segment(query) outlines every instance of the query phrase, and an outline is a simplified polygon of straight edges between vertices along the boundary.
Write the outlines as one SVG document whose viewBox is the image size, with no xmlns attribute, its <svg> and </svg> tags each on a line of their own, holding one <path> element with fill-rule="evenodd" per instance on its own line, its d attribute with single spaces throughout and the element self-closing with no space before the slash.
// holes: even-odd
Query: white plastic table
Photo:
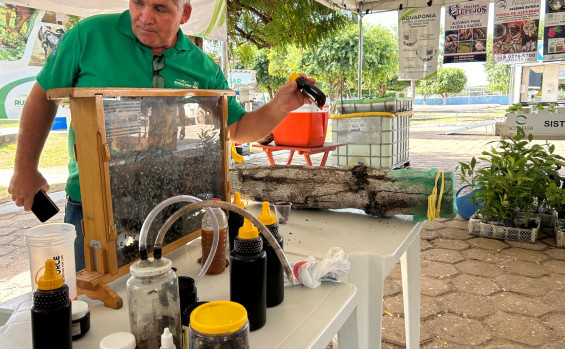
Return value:
<svg viewBox="0 0 565 349">
<path fill-rule="evenodd" d="M 267 321 L 264 327 L 250 333 L 250 348 L 277 348 L 284 349 L 313 348 L 324 349 L 335 334 L 339 334 L 341 348 L 357 348 L 356 286 L 350 283 L 339 283 L 325 282 L 319 288 L 311 289 L 300 286 L 285 288 L 285 299 L 280 305 L 267 309 Z M 105 336 L 115 332 L 129 331 L 129 318 L 125 286 L 129 273 L 109 284 L 124 299 L 124 307 L 119 310 L 107 308 L 99 301 L 93 301 L 83 296 L 78 296 L 89 303 L 91 314 L 91 330 L 82 338 L 73 342 L 73 349 L 89 349 L 98 348 L 99 342 Z M 29 321 L 30 315 L 31 295 L 27 294 L 12 301 L 8 301 L 0 306 L 16 311 L 5 326 L 0 328 L 0 348 L 20 349 L 31 348 L 31 326 Z M 195 262 L 201 255 L 199 238 L 187 246 L 179 248 L 165 257 L 172 259 L 178 275 L 185 275 L 195 277 L 200 269 L 200 265 Z M 207 301 L 220 300 L 229 300 L 229 271 L 225 270 L 221 275 L 205 275 L 197 286 L 198 299 Z M 300 260 L 289 254 L 289 259 Z"/>
<path fill-rule="evenodd" d="M 358 310 L 359 349 L 373 349 L 381 347 L 382 312 L 384 280 L 396 263 L 400 260 L 401 265 L 406 335 L 406 347 L 410 349 L 419 348 L 420 330 L 420 244 L 419 234 L 422 228 L 422 223 L 412 223 L 412 216 L 396 216 L 389 218 L 384 218 L 369 216 L 357 209 L 331 210 L 327 211 L 311 209 L 296 210 L 292 208 L 288 223 L 278 227 L 284 238 L 284 249 L 286 253 L 307 257 L 311 255 L 319 259 L 333 246 L 341 247 L 348 254 L 351 265 L 349 281 L 357 285 L 359 305 Z M 259 204 L 252 204 L 248 209 L 256 214 L 260 209 Z"/>
</svg>

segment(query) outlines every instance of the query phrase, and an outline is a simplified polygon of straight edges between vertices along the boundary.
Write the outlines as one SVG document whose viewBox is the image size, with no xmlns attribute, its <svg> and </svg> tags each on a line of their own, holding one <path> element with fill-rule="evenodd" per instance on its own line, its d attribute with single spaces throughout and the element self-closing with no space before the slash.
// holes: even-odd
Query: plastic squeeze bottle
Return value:
<svg viewBox="0 0 565 349">
<path fill-rule="evenodd" d="M 33 293 L 33 301 L 31 311 L 32 341 L 33 345 L 33 349 L 49 349 L 53 348 L 62 349 L 72 349 L 72 314 L 71 301 L 69 298 L 69 287 L 64 283 L 62 275 L 57 273 L 54 259 L 48 259 L 45 263 L 45 270 L 43 275 L 38 280 L 36 275 L 37 288 Z"/>
<path fill-rule="evenodd" d="M 234 240 L 238 233 L 239 229 L 243 224 L 244 220 L 242 216 L 230 210 L 228 219 L 229 239 L 229 244 L 230 252 L 234 247 Z M 233 204 L 234 204 L 244 209 L 244 204 L 242 200 L 239 192 L 234 192 L 234 199 Z"/>
<path fill-rule="evenodd" d="M 301 76 L 299 73 L 294 73 L 289 77 L 289 81 L 296 81 L 298 89 L 320 108 L 324 106 L 326 102 L 326 95 L 315 85 L 311 83 L 306 79 Z"/>
<path fill-rule="evenodd" d="M 225 213 L 219 208 L 212 208 L 218 222 L 219 228 L 219 240 L 217 249 L 209 268 L 205 274 L 221 274 L 226 268 L 226 255 L 225 251 L 228 243 L 228 222 Z M 213 241 L 214 230 L 212 221 L 207 212 L 205 211 L 202 221 L 201 229 L 202 243 L 202 256 L 201 263 L 203 266 L 209 256 Z M 213 198 L 214 201 L 222 201 L 217 198 Z"/>
<path fill-rule="evenodd" d="M 263 240 L 263 248 L 267 255 L 267 307 L 273 307 L 281 303 L 284 298 L 284 273 L 282 265 L 274 249 L 267 239 L 261 234 L 260 234 Z M 262 204 L 262 212 L 257 218 L 266 226 L 275 238 L 282 249 L 283 247 L 283 237 L 279 232 L 279 228 L 276 215 L 270 209 L 269 202 L 265 201 Z"/>
<path fill-rule="evenodd" d="M 243 226 L 240 228 L 239 233 L 234 242 L 234 249 L 230 255 L 230 300 L 239 303 L 244 306 L 247 311 L 250 328 L 250 332 L 259 329 L 266 323 L 266 288 L 267 258 L 266 253 L 263 249 L 263 242 L 256 227 L 250 221 L 245 218 Z"/>
<path fill-rule="evenodd" d="M 161 344 L 159 349 L 176 349 L 171 332 L 170 332 L 168 327 L 167 326 L 164 330 L 163 334 L 161 336 Z"/>
</svg>

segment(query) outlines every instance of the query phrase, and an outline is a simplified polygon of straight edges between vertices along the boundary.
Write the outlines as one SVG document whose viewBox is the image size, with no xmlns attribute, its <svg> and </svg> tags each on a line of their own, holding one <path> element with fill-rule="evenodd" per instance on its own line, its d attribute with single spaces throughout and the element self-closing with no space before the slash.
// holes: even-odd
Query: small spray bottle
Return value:
<svg viewBox="0 0 565 349">
<path fill-rule="evenodd" d="M 168 327 L 167 326 L 164 330 L 163 334 L 161 336 L 161 344 L 159 349 L 176 349 L 171 332 L 170 332 Z"/>
<path fill-rule="evenodd" d="M 263 235 L 261 234 L 263 241 L 263 248 L 267 255 L 267 307 L 273 307 L 281 303 L 284 298 L 284 273 L 282 265 L 273 247 Z M 279 228 L 276 215 L 270 210 L 269 202 L 265 201 L 262 204 L 262 212 L 257 218 L 266 226 L 277 241 L 282 250 L 283 248 L 283 237 L 279 232 Z"/>
</svg>

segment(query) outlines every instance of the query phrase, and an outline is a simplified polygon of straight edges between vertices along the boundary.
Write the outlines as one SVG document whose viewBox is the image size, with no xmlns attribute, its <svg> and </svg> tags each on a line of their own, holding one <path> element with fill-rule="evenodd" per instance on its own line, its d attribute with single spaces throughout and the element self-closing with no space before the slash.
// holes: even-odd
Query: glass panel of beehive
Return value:
<svg viewBox="0 0 565 349">
<path fill-rule="evenodd" d="M 143 222 L 151 210 L 163 200 L 178 195 L 191 195 L 205 199 L 216 197 L 224 200 L 225 172 L 223 157 L 225 145 L 220 138 L 222 119 L 222 97 L 160 97 L 128 98 L 104 98 L 104 105 L 106 137 L 110 150 L 109 170 L 114 222 L 117 228 L 118 237 L 116 243 L 119 267 L 126 265 L 139 257 L 138 248 L 139 233 Z M 193 212 L 183 217 L 172 226 L 165 236 L 165 246 L 199 229 L 201 212 Z M 150 230 L 147 244 L 151 253 L 157 232 L 168 217 L 185 204 L 173 204 L 161 212 L 154 220 Z"/>
</svg>

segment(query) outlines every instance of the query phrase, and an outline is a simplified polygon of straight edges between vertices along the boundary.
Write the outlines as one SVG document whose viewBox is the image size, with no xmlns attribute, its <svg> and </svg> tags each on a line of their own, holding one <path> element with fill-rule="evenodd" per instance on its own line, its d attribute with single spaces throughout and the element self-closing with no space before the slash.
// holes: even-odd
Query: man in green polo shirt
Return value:
<svg viewBox="0 0 565 349">
<path fill-rule="evenodd" d="M 72 87 L 130 87 L 191 88 L 228 90 L 228 84 L 219 66 L 184 36 L 178 27 L 188 21 L 192 10 L 189 0 L 129 0 L 129 10 L 119 14 L 93 16 L 82 21 L 62 37 L 57 47 L 50 55 L 28 97 L 21 116 L 14 173 L 8 190 L 16 204 L 29 211 L 32 205 L 34 194 L 40 190 L 47 192 L 50 186 L 38 170 L 39 158 L 56 113 L 57 105 L 46 98 L 46 91 L 53 88 Z M 272 101 L 256 111 L 246 113 L 244 109 L 231 97 L 228 103 L 228 126 L 232 140 L 239 143 L 255 141 L 270 133 L 284 118 L 289 112 L 310 101 L 297 90 L 296 82 L 289 82 L 279 90 Z M 77 270 L 84 269 L 83 240 L 81 226 L 82 212 L 77 164 L 74 160 L 73 146 L 75 142 L 73 128 L 69 132 L 69 177 L 66 187 L 68 198 L 64 221 L 74 224 L 77 229 L 75 248 Z M 81 214 L 77 217 L 72 211 L 77 211 Z"/>
</svg>

